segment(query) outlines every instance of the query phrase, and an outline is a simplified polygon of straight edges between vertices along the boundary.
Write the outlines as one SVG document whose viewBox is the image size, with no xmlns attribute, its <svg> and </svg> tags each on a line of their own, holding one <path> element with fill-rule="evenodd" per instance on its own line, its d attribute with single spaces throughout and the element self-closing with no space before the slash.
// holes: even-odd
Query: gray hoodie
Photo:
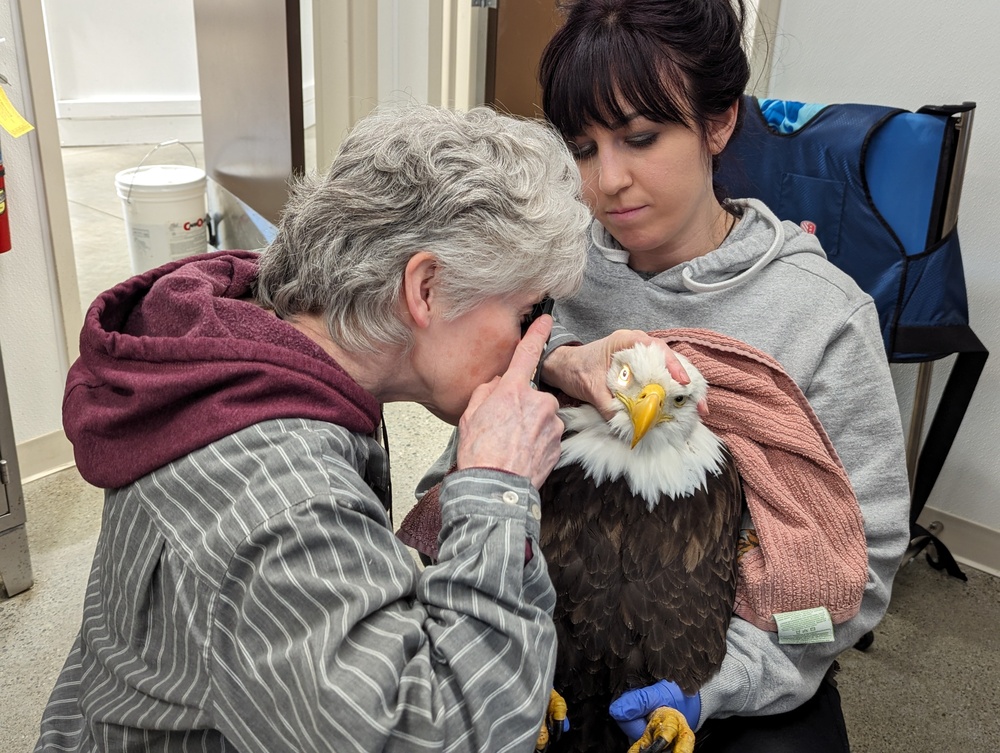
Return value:
<svg viewBox="0 0 1000 753">
<path fill-rule="evenodd" d="M 709 717 L 773 714 L 791 710 L 812 696 L 834 659 L 880 621 L 888 605 L 892 581 L 909 538 L 909 495 L 900 418 L 873 300 L 827 259 L 817 239 L 791 223 L 780 223 L 764 205 L 752 200 L 741 200 L 743 216 L 720 248 L 647 279 L 628 267 L 628 255 L 596 220 L 593 225 L 591 249 L 583 287 L 574 299 L 557 303 L 554 313 L 558 323 L 549 346 L 599 339 L 617 329 L 655 330 L 676 327 L 708 328 L 739 339 L 775 357 L 808 397 L 846 468 L 860 503 L 868 546 L 869 581 L 858 617 L 835 627 L 835 642 L 804 645 L 779 645 L 776 636 L 735 617 L 729 629 L 727 655 L 719 672 L 701 688 L 702 722 Z"/>
</svg>

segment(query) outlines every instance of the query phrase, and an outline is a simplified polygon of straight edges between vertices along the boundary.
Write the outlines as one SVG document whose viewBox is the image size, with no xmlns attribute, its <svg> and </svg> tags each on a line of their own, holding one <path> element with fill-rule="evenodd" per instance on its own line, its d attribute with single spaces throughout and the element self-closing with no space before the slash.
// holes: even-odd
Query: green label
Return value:
<svg viewBox="0 0 1000 753">
<path fill-rule="evenodd" d="M 824 606 L 810 609 L 783 613 L 773 615 L 778 627 L 779 643 L 784 644 L 802 644 L 832 642 L 834 638 L 832 622 L 828 611 Z"/>
</svg>

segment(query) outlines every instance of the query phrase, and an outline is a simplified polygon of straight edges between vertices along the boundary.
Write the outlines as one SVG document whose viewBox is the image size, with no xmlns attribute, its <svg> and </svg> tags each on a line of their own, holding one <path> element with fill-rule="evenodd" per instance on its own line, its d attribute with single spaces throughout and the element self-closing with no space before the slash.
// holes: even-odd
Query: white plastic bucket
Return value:
<svg viewBox="0 0 1000 753">
<path fill-rule="evenodd" d="M 118 172 L 115 177 L 116 190 L 123 206 L 132 272 L 138 274 L 174 260 L 197 254 L 205 253 L 208 249 L 208 238 L 205 172 L 200 168 L 182 165 L 143 165 Z"/>
</svg>

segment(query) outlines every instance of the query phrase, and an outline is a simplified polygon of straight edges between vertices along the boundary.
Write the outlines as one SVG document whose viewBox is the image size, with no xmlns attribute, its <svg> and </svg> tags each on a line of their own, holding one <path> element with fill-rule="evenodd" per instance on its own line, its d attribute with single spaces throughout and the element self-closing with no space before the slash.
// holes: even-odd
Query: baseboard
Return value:
<svg viewBox="0 0 1000 753">
<path fill-rule="evenodd" d="M 929 527 L 935 522 L 940 524 L 940 531 L 936 534 L 960 563 L 1000 577 L 1000 531 L 995 530 L 936 509 L 926 505 L 917 521 L 925 527 Z"/>
<path fill-rule="evenodd" d="M 172 116 L 152 117 L 127 117 L 108 119 L 59 119 L 58 124 L 60 145 L 64 147 L 98 146 L 132 144 L 154 144 L 174 139 L 188 143 L 199 143 L 204 141 L 200 116 Z"/>
<path fill-rule="evenodd" d="M 75 463 L 72 446 L 62 430 L 19 443 L 16 447 L 17 456 L 22 485 L 26 483 L 73 466 Z"/>
<path fill-rule="evenodd" d="M 59 101 L 56 106 L 60 146 L 67 147 L 136 144 L 153 144 L 172 139 L 187 142 L 199 143 L 204 141 L 200 111 L 200 99 L 159 101 Z M 304 127 L 308 128 L 316 125 L 316 107 L 314 87 L 310 84 L 303 89 L 303 107 Z"/>
<path fill-rule="evenodd" d="M 83 101 L 61 100 L 56 106 L 61 147 L 133 144 L 150 144 L 175 139 L 185 142 L 199 142 L 203 140 L 199 98 L 162 101 Z"/>
</svg>

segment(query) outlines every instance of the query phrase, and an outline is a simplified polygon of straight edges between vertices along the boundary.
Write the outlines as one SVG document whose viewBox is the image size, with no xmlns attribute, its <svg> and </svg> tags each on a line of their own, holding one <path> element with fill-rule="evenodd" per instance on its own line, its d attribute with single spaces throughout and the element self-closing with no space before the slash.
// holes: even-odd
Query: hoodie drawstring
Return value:
<svg viewBox="0 0 1000 753">
<path fill-rule="evenodd" d="M 768 207 L 759 200 L 753 198 L 735 201 L 734 203 L 752 208 L 771 225 L 774 232 L 774 238 L 770 247 L 751 267 L 732 277 L 715 283 L 701 283 L 693 279 L 693 274 L 689 265 L 682 270 L 682 278 L 685 285 L 692 292 L 699 293 L 716 291 L 728 289 L 741 283 L 754 276 L 774 259 L 784 245 L 785 237 L 783 225 Z"/>
</svg>

